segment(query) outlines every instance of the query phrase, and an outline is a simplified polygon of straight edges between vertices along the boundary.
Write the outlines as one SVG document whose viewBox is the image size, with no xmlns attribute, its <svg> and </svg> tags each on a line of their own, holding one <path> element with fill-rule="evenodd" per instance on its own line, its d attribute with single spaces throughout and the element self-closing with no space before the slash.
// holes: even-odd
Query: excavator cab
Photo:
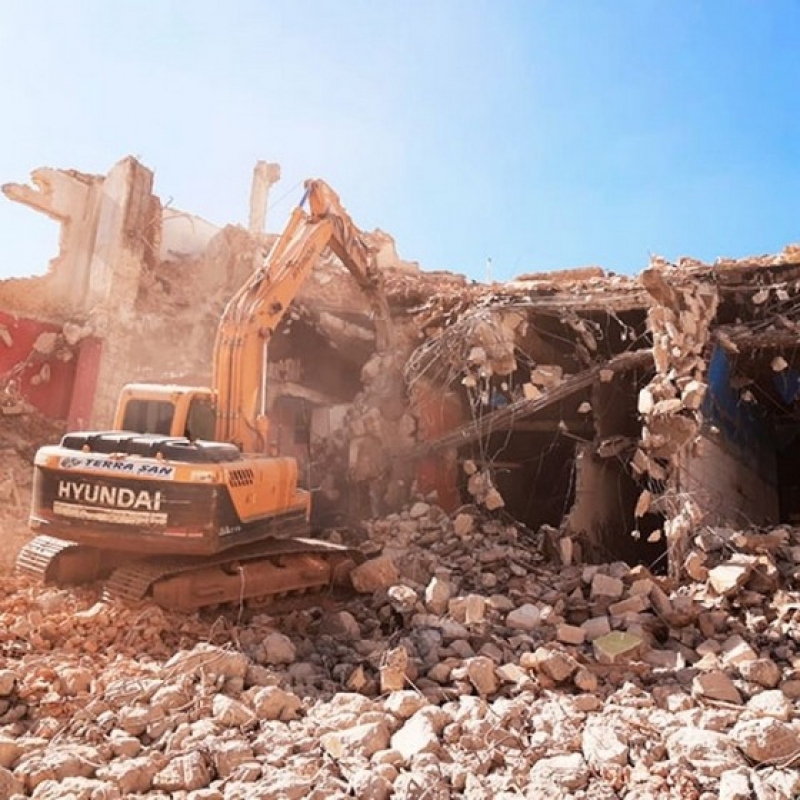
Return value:
<svg viewBox="0 0 800 800">
<path fill-rule="evenodd" d="M 156 434 L 175 437 L 185 437 L 191 441 L 200 440 L 212 441 L 215 437 L 216 413 L 213 392 L 207 388 L 150 384 L 132 384 L 124 386 L 120 396 L 114 423 L 115 429 L 143 434 Z"/>
</svg>

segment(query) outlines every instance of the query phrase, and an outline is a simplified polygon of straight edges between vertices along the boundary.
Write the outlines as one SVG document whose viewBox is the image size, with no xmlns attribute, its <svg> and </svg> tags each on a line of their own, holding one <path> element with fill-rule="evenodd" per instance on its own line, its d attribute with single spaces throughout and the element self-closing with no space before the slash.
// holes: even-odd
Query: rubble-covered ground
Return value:
<svg viewBox="0 0 800 800">
<path fill-rule="evenodd" d="M 169 613 L 149 604 L 127 608 L 101 602 L 98 588 L 46 588 L 4 573 L 0 591 L 0 797 L 49 799 L 182 798 L 194 800 L 273 798 L 605 798 L 791 798 L 800 794 L 800 593 L 796 590 L 800 556 L 800 529 L 784 527 L 761 533 L 706 528 L 695 531 L 688 566 L 695 581 L 681 585 L 624 563 L 584 566 L 549 553 L 540 537 L 505 518 L 467 507 L 450 517 L 431 502 L 418 501 L 402 512 L 373 522 L 351 535 L 375 555 L 353 573 L 359 595 L 346 601 L 331 597 L 279 617 L 266 608 L 226 608 L 191 616 Z M 25 477 L 19 476 L 17 517 L 3 516 L 4 535 L 19 529 L 24 513 Z M 18 464 L 17 450 L 2 463 Z M 5 538 L 4 560 L 15 541 Z"/>
</svg>

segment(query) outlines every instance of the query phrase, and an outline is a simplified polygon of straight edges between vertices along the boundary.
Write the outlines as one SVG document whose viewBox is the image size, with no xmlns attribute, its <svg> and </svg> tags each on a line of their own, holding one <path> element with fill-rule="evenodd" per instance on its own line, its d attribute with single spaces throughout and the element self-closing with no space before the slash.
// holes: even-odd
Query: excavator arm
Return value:
<svg viewBox="0 0 800 800">
<path fill-rule="evenodd" d="M 340 258 L 368 299 L 372 309 L 379 352 L 387 349 L 393 342 L 390 314 L 383 287 L 382 274 L 375 264 L 374 255 L 363 235 L 342 206 L 337 194 L 321 180 L 308 180 L 302 202 L 293 212 L 285 229 L 263 266 L 252 275 L 228 303 L 218 329 L 214 353 L 213 387 L 217 398 L 216 439 L 237 444 L 244 452 L 264 452 L 269 423 L 266 412 L 266 388 L 269 341 L 311 270 L 328 247 Z M 310 211 L 304 209 L 307 200 Z"/>
</svg>

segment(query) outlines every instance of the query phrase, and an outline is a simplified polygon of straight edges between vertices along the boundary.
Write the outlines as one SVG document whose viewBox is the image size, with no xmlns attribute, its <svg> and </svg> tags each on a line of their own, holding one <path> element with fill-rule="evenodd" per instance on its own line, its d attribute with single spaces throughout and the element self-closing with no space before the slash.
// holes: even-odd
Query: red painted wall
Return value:
<svg viewBox="0 0 800 800">
<path fill-rule="evenodd" d="M 46 356 L 35 352 L 32 347 L 40 334 L 46 332 L 60 333 L 60 326 L 23 318 L 18 318 L 0 311 L 0 324 L 6 328 L 11 338 L 10 345 L 0 341 L 0 402 L 13 395 L 12 386 L 17 386 L 22 397 L 47 416 L 56 419 L 67 419 L 72 396 L 77 359 L 73 358 L 69 361 L 64 361 L 51 354 Z M 30 381 L 40 373 L 42 367 L 46 362 L 50 367 L 50 380 L 43 383 L 35 384 Z"/>
</svg>

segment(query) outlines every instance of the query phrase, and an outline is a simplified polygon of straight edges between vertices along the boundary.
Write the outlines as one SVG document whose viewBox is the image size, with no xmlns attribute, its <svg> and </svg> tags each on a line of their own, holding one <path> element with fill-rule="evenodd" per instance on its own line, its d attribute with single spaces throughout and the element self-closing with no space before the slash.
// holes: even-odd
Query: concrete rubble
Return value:
<svg viewBox="0 0 800 800">
<path fill-rule="evenodd" d="M 800 795 L 800 450 L 798 446 L 800 247 L 790 246 L 778 255 L 706 264 L 685 257 L 674 265 L 656 256 L 638 277 L 613 276 L 596 267 L 529 275 L 487 286 L 450 273 L 431 273 L 399 258 L 388 233 L 370 233 L 398 339 L 380 352 L 370 308 L 335 256 L 318 263 L 270 346 L 270 411 L 277 450 L 299 459 L 315 490 L 316 522 L 368 556 L 352 575 L 358 598 L 324 597 L 279 614 L 267 608 L 239 608 L 179 616 L 153 607 L 105 605 L 96 589 L 43 589 L 10 574 L 13 555 L 24 540 L 32 452 L 68 427 L 106 427 L 119 385 L 132 380 L 207 383 L 216 321 L 226 299 L 273 244 L 263 224 L 277 165 L 256 165 L 248 227 L 214 225 L 159 201 L 150 170 L 129 157 L 103 176 L 47 168 L 33 172 L 33 187 L 8 183 L 3 193 L 49 215 L 62 225 L 61 249 L 46 275 L 0 282 L 0 521 L 6 541 L 0 573 L 0 797 L 53 798 L 473 798 L 572 796 L 590 798 L 788 798 Z"/>
</svg>

